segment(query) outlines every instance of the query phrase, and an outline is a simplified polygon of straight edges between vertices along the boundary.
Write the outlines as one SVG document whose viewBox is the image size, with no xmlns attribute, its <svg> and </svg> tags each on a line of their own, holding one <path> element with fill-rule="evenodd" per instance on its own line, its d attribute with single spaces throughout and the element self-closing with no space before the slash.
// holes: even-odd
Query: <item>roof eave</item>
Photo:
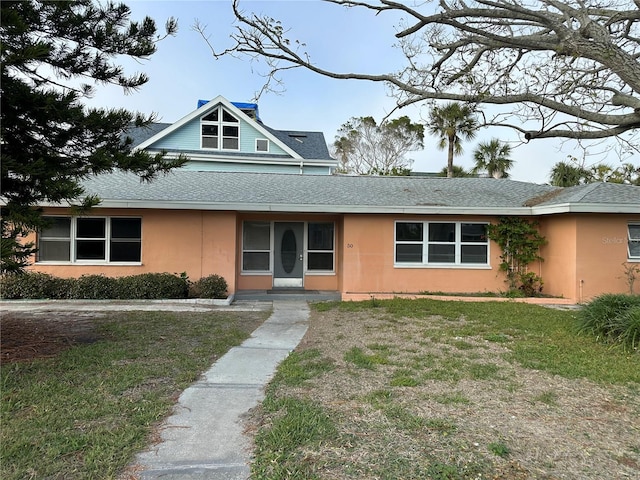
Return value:
<svg viewBox="0 0 640 480">
<path fill-rule="evenodd" d="M 561 204 L 536 206 L 532 207 L 533 215 L 545 215 L 567 213 L 583 213 L 636 214 L 640 214 L 640 204 L 614 204 L 592 203 L 565 203 Z"/>
<path fill-rule="evenodd" d="M 102 199 L 98 208 L 151 209 L 228 211 L 290 213 L 363 214 L 402 214 L 425 215 L 458 215 L 495 216 L 514 215 L 527 216 L 531 215 L 531 208 L 527 207 L 508 208 L 504 207 L 487 208 L 473 207 L 423 206 L 378 206 L 356 205 L 325 205 L 291 204 L 246 203 L 224 202 L 172 201 L 161 202 L 154 200 L 128 200 Z M 49 203 L 43 203 L 39 206 L 48 207 L 65 207 L 59 204 Z"/>
</svg>

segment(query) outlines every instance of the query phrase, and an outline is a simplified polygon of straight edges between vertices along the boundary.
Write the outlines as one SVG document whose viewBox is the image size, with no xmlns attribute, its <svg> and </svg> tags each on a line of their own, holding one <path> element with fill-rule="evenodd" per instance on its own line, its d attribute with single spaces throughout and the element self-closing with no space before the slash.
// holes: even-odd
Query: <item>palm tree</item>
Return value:
<svg viewBox="0 0 640 480">
<path fill-rule="evenodd" d="M 430 112 L 430 117 L 427 127 L 430 133 L 439 137 L 438 148 L 443 150 L 448 147 L 447 177 L 453 177 L 453 161 L 454 155 L 459 155 L 462 151 L 461 141 L 473 139 L 479 126 L 474 114 L 474 109 L 470 106 L 466 104 L 462 105 L 455 102 L 450 102 L 441 107 L 437 106 L 433 107 Z"/>
<path fill-rule="evenodd" d="M 489 176 L 496 178 L 507 178 L 509 175 L 507 171 L 512 168 L 514 161 L 510 158 L 511 148 L 508 144 L 502 144 L 499 140 L 495 138 L 488 142 L 479 144 L 474 153 L 475 166 L 472 171 L 476 174 L 480 171 L 486 171 Z"/>
<path fill-rule="evenodd" d="M 579 166 L 564 162 L 561 161 L 555 164 L 551 170 L 550 179 L 550 184 L 556 186 L 563 187 L 576 186 L 585 183 L 589 183 L 591 175 L 589 171 Z"/>
</svg>

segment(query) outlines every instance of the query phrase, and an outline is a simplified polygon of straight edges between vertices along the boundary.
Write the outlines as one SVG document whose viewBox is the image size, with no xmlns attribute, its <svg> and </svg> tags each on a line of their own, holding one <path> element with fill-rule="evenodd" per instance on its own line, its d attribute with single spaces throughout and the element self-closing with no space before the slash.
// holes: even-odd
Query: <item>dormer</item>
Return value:
<svg viewBox="0 0 640 480">
<path fill-rule="evenodd" d="M 143 149 L 153 153 L 162 152 L 169 158 L 185 155 L 190 159 L 182 168 L 194 170 L 247 171 L 288 173 L 330 174 L 337 161 L 330 156 L 322 132 L 289 131 L 275 130 L 263 124 L 259 117 L 257 104 L 249 103 L 231 102 L 219 96 L 209 101 L 199 101 L 197 109 L 176 122 L 163 128 L 153 128 L 148 130 L 150 134 L 136 145 L 136 149 Z"/>
</svg>

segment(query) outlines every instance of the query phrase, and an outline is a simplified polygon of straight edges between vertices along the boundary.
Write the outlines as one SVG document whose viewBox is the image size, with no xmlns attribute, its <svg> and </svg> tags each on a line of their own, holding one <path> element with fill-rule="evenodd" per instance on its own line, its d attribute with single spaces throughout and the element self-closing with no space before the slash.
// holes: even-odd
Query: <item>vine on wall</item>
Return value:
<svg viewBox="0 0 640 480">
<path fill-rule="evenodd" d="M 501 217 L 497 224 L 489 224 L 488 229 L 489 238 L 497 243 L 502 250 L 500 269 L 506 273 L 506 281 L 511 292 L 520 290 L 526 296 L 535 296 L 541 292 L 543 283 L 542 278 L 534 273 L 528 271 L 528 266 L 535 261 L 544 261 L 540 254 L 540 247 L 546 244 L 546 240 L 539 232 L 537 222 L 531 222 L 523 218 L 515 217 Z"/>
</svg>

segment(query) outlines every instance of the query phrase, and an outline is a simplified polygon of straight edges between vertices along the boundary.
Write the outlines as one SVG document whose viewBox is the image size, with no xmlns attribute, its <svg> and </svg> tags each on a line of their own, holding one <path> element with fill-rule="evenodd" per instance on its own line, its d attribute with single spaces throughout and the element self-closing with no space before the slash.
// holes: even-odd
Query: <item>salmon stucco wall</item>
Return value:
<svg viewBox="0 0 640 480">
<path fill-rule="evenodd" d="M 628 256 L 628 223 L 632 221 L 639 222 L 640 218 L 630 218 L 624 215 L 610 215 L 579 215 L 576 220 L 577 230 L 576 234 L 577 242 L 577 261 L 576 273 L 579 290 L 579 302 L 586 302 L 603 293 L 629 293 L 629 288 L 623 264 L 627 264 Z M 639 293 L 640 285 L 636 285 L 635 293 Z"/>
<path fill-rule="evenodd" d="M 496 292 L 505 290 L 504 275 L 498 270 L 499 260 L 499 247 L 492 242 L 489 247 L 490 263 L 491 267 L 482 268 L 448 267 L 444 268 L 424 267 L 394 267 L 394 222 L 399 219 L 406 221 L 475 221 L 487 222 L 487 218 L 467 217 L 463 218 L 417 217 L 399 217 L 388 215 L 345 215 L 344 219 L 342 293 L 372 293 L 377 292 L 394 293 L 409 292 L 414 293 L 427 291 L 432 292 L 464 293 L 479 292 Z"/>
<path fill-rule="evenodd" d="M 576 264 L 577 258 L 575 237 L 577 228 L 575 216 L 569 215 L 557 215 L 552 217 L 545 218 L 539 221 L 541 235 L 546 239 L 547 243 L 541 248 L 540 253 L 543 260 L 540 264 L 540 273 L 543 283 L 543 294 L 571 299 L 578 301 L 579 292 L 576 276 Z"/>
<path fill-rule="evenodd" d="M 236 238 L 236 212 L 225 212 L 162 210 L 96 209 L 90 215 L 101 216 L 131 216 L 142 217 L 141 265 L 113 265 L 96 262 L 89 264 L 55 263 L 57 264 L 34 263 L 29 270 L 48 273 L 61 277 L 78 277 L 85 274 L 101 274 L 113 277 L 153 272 L 181 273 L 185 272 L 191 280 L 196 280 L 204 276 L 215 274 L 224 277 L 228 284 L 230 294 L 236 290 L 235 270 Z M 53 215 L 63 215 L 67 213 L 64 209 L 47 209 L 44 214 Z"/>
</svg>

